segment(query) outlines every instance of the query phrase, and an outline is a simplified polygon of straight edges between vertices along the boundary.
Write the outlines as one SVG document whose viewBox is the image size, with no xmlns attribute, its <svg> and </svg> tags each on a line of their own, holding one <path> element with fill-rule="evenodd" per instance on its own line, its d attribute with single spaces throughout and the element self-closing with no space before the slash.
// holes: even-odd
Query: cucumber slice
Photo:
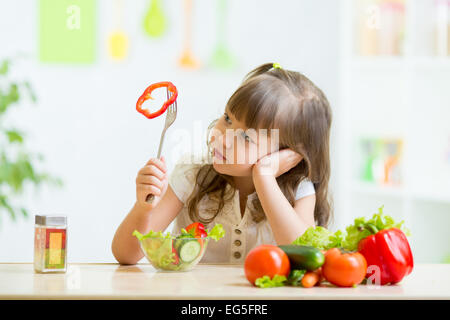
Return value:
<svg viewBox="0 0 450 320">
<path fill-rule="evenodd" d="M 188 241 L 184 243 L 181 247 L 179 251 L 179 257 L 185 262 L 191 262 L 196 259 L 199 255 L 201 251 L 201 246 L 198 240 L 191 240 L 193 241 Z"/>
</svg>

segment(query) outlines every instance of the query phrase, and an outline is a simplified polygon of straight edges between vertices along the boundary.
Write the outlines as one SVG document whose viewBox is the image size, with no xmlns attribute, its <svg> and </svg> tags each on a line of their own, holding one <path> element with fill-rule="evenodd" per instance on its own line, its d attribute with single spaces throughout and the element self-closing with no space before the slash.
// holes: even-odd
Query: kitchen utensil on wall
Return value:
<svg viewBox="0 0 450 320">
<path fill-rule="evenodd" d="M 211 65 L 216 68 L 221 69 L 229 69 L 233 67 L 235 63 L 235 59 L 229 50 L 226 43 L 226 26 L 227 4 L 227 0 L 217 0 L 217 41 L 211 60 Z"/>
<path fill-rule="evenodd" d="M 192 12 L 193 0 L 184 0 L 184 13 L 185 11 L 184 17 L 185 21 L 184 22 L 184 39 L 183 50 L 180 57 L 178 61 L 179 66 L 183 68 L 190 69 L 196 69 L 200 67 L 199 61 L 195 58 L 191 48 L 192 36 Z"/>
<path fill-rule="evenodd" d="M 161 2 L 160 0 L 150 0 L 149 8 L 145 16 L 144 21 L 144 29 L 147 35 L 151 37 L 159 37 L 163 35 L 166 30 L 166 26 L 167 24 L 166 19 L 164 13 L 162 9 Z"/>
<path fill-rule="evenodd" d="M 113 0 L 113 17 L 114 31 L 110 33 L 108 41 L 108 50 L 110 57 L 114 60 L 119 61 L 125 59 L 127 55 L 128 49 L 128 38 L 123 29 L 123 0 Z"/>
</svg>

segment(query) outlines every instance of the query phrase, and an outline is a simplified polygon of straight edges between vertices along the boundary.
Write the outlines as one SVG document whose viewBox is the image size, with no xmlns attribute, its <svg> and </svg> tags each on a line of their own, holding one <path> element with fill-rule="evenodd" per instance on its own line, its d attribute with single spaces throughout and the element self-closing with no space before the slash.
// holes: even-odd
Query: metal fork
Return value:
<svg viewBox="0 0 450 320">
<path fill-rule="evenodd" d="M 157 155 L 157 158 L 160 159 L 162 148 L 166 130 L 172 125 L 176 118 L 177 112 L 177 102 L 175 99 L 174 103 L 169 106 L 167 110 L 166 115 L 165 125 L 161 135 L 160 142 Z M 154 199 L 155 196 L 153 194 L 149 194 L 146 199 L 147 204 L 148 203 L 152 203 Z M 168 89 L 167 90 L 167 99 L 170 99 L 171 95 Z"/>
</svg>

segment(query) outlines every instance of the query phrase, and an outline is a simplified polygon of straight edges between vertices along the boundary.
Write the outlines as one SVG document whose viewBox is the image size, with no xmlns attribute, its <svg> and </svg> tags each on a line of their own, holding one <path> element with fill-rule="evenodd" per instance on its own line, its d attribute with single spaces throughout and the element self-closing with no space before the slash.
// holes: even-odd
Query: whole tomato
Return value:
<svg viewBox="0 0 450 320">
<path fill-rule="evenodd" d="M 266 275 L 272 278 L 276 275 L 288 276 L 290 271 L 290 263 L 287 254 L 280 248 L 274 245 L 261 245 L 252 249 L 248 254 L 245 260 L 244 267 L 245 274 L 248 281 L 254 285 L 256 280 L 257 279 Z"/>
<path fill-rule="evenodd" d="M 325 261 L 322 267 L 322 273 L 326 280 L 335 285 L 342 287 L 351 287 L 362 282 L 365 277 L 367 269 L 367 262 L 363 255 L 358 252 L 341 252 L 341 250 L 337 248 L 332 248 L 325 253 Z"/>
</svg>

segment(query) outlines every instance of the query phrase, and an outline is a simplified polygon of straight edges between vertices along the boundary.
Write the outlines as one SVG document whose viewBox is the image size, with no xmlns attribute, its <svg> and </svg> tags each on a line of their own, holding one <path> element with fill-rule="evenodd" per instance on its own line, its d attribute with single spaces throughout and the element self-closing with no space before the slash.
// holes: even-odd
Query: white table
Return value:
<svg viewBox="0 0 450 320">
<path fill-rule="evenodd" d="M 380 287 L 361 285 L 355 288 L 338 288 L 327 285 L 307 289 L 299 287 L 284 287 L 263 289 L 251 286 L 246 279 L 242 265 L 215 265 L 201 264 L 189 272 L 158 272 L 150 264 L 139 264 L 131 266 L 123 266 L 116 264 L 69 264 L 67 274 L 38 274 L 34 273 L 32 264 L 0 263 L 0 299 L 191 299 L 233 299 L 237 300 L 248 299 L 254 300 L 263 299 L 379 299 L 450 299 L 450 264 L 419 264 L 415 266 L 413 272 L 400 283 L 394 286 L 384 286 Z"/>
</svg>

